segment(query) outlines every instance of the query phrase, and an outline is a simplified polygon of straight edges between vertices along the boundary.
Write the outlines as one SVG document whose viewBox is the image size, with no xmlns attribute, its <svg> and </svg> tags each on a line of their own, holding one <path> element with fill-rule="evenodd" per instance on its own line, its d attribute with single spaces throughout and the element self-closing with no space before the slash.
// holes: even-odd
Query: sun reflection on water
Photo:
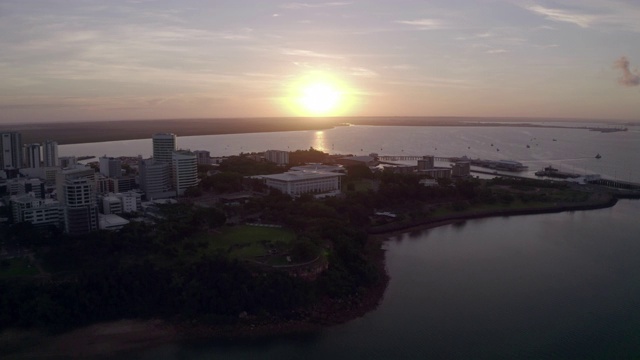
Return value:
<svg viewBox="0 0 640 360">
<path fill-rule="evenodd" d="M 325 140 L 326 142 L 324 131 L 316 131 L 314 140 L 312 145 L 315 150 L 326 152 L 327 150 Z"/>
</svg>

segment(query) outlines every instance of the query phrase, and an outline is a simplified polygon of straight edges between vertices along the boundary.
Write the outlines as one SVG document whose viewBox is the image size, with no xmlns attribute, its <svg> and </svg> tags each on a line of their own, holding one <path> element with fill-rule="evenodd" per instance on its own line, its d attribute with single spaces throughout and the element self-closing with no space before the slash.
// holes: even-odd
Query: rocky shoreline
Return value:
<svg viewBox="0 0 640 360">
<path fill-rule="evenodd" d="M 52 359 L 83 359 L 117 355 L 170 343 L 179 343 L 184 341 L 213 340 L 243 340 L 264 338 L 276 336 L 311 333 L 319 332 L 329 326 L 338 325 L 363 316 L 376 309 L 383 297 L 389 280 L 385 267 L 385 251 L 380 247 L 384 238 L 373 236 L 369 239 L 368 253 L 377 268 L 381 276 L 375 286 L 361 290 L 356 296 L 339 300 L 325 298 L 311 308 L 294 310 L 290 317 L 243 317 L 234 325 L 213 325 L 190 322 L 174 322 L 159 320 L 134 320 L 128 319 L 105 323 L 95 324 L 58 335 L 48 335 L 38 330 L 6 330 L 0 334 L 0 352 L 12 359 Z"/>
</svg>

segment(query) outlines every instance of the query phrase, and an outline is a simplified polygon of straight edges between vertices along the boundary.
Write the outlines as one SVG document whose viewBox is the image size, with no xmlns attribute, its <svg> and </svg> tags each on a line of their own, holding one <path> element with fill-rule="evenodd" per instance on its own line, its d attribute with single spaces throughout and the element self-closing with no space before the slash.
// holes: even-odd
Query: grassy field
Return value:
<svg viewBox="0 0 640 360">
<path fill-rule="evenodd" d="M 221 252 L 233 258 L 243 259 L 252 258 L 259 256 L 268 255 L 270 251 L 279 252 L 289 249 L 291 243 L 295 238 L 295 234 L 291 231 L 286 229 L 245 225 L 244 226 L 224 227 L 219 234 L 211 234 L 201 235 L 198 240 L 200 241 L 205 240 L 208 245 L 204 250 L 209 253 Z"/>
<path fill-rule="evenodd" d="M 0 267 L 0 278 L 8 277 L 23 276 L 30 276 L 37 275 L 39 272 L 35 266 L 31 265 L 31 261 L 27 258 L 12 258 L 14 259 L 2 260 Z"/>
</svg>

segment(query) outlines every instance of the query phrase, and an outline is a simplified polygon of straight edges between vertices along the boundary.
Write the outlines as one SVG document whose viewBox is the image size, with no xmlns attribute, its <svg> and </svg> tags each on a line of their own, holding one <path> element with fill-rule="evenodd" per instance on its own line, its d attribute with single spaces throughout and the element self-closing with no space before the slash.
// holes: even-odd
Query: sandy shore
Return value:
<svg viewBox="0 0 640 360">
<path fill-rule="evenodd" d="M 118 353 L 161 345 L 165 343 L 179 341 L 182 337 L 175 328 L 159 320 L 142 321 L 138 320 L 122 320 L 114 322 L 96 324 L 59 335 L 49 336 L 36 331 L 22 331 L 8 330 L 0 334 L 0 349 L 5 349 L 4 353 L 8 355 L 8 359 L 85 359 L 108 355 L 117 355 Z"/>
</svg>

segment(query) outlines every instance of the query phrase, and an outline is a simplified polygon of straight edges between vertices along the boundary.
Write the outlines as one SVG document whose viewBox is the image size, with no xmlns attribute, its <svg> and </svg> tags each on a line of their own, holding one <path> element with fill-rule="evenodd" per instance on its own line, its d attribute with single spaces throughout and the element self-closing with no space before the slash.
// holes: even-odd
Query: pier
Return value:
<svg viewBox="0 0 640 360">
<path fill-rule="evenodd" d="M 586 181 L 590 184 L 599 185 L 618 189 L 635 190 L 640 190 L 640 184 L 638 183 L 630 182 L 619 180 L 604 179 L 599 179 Z"/>
<path fill-rule="evenodd" d="M 422 160 L 425 156 L 409 155 L 383 155 L 377 157 L 378 160 L 385 161 L 413 161 Z M 435 161 L 448 162 L 452 162 L 452 159 L 458 159 L 454 157 L 441 157 L 433 156 Z"/>
</svg>

